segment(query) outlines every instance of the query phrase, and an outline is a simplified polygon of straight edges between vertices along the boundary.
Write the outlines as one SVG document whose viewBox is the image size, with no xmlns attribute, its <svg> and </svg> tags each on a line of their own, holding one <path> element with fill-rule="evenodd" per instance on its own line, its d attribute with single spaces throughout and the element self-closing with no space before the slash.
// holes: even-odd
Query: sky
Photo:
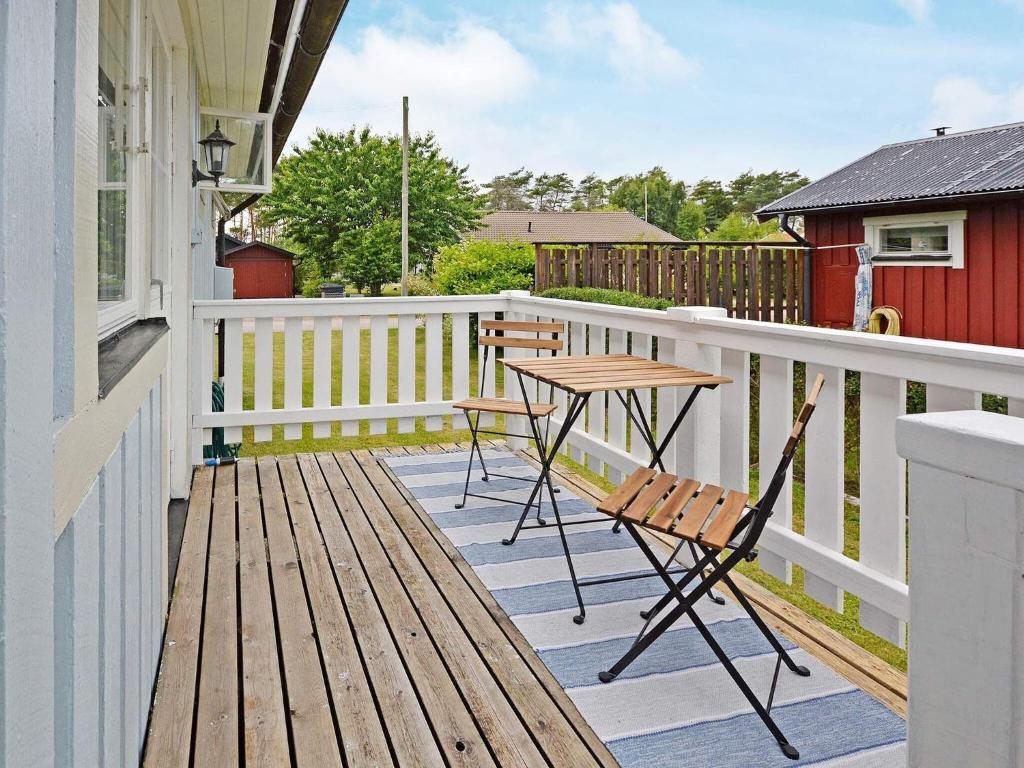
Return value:
<svg viewBox="0 0 1024 768">
<path fill-rule="evenodd" d="M 690 183 L 705 177 L 728 180 L 745 171 L 799 170 L 814 180 L 884 144 L 927 136 L 939 124 L 963 130 L 1024 119 L 1024 0 L 594 0 L 351 0 L 289 143 L 303 145 L 317 126 L 331 131 L 366 125 L 381 133 L 401 130 L 401 97 L 409 95 L 411 131 L 434 133 L 445 154 L 467 167 L 477 183 L 523 166 L 537 173 L 566 171 L 576 179 L 592 171 L 605 178 L 640 173 L 657 165 Z"/>
</svg>

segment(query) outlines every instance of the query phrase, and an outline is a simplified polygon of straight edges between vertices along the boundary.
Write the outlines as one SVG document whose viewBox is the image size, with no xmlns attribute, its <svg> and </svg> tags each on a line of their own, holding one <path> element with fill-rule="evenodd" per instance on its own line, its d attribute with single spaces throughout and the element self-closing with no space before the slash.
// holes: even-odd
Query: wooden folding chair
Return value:
<svg viewBox="0 0 1024 768">
<path fill-rule="evenodd" d="M 465 413 L 472 437 L 471 453 L 467 470 L 462 502 L 455 505 L 457 509 L 463 508 L 469 496 L 503 502 L 509 500 L 483 494 L 468 493 L 473 468 L 474 454 L 478 457 L 483 474 L 482 480 L 486 482 L 492 477 L 496 477 L 533 484 L 537 479 L 498 473 L 488 470 L 479 443 L 479 434 L 493 434 L 508 437 L 523 437 L 535 442 L 538 454 L 544 457 L 550 422 L 550 415 L 557 409 L 550 395 L 548 403 L 535 403 L 528 405 L 523 401 L 504 398 L 482 396 L 491 348 L 540 350 L 549 352 L 553 356 L 565 346 L 559 334 L 564 334 L 565 323 L 493 320 L 482 320 L 480 324 L 479 344 L 483 349 L 478 392 L 480 396 L 470 397 L 454 403 L 453 407 Z M 525 417 L 530 423 L 530 435 L 481 428 L 480 421 L 483 413 Z M 538 524 L 546 523 L 540 515 L 541 502 L 539 493 L 536 499 Z M 539 425 L 542 419 L 545 423 L 542 431 Z M 508 334 L 531 334 L 527 337 Z"/>
<path fill-rule="evenodd" d="M 797 665 L 728 574 L 740 561 L 752 561 L 758 553 L 754 549 L 784 485 L 791 462 L 811 416 L 825 377 L 818 375 L 783 450 L 782 457 L 759 501 L 749 506 L 747 493 L 647 469 L 637 470 L 596 508 L 622 522 L 668 587 L 668 593 L 651 609 L 640 614 L 648 621 L 627 653 L 598 679 L 610 683 L 681 617 L 687 615 L 779 744 L 784 754 L 795 761 L 800 753 L 788 741 L 770 714 L 782 662 L 799 676 L 809 676 L 808 668 Z M 694 605 L 720 581 L 729 589 L 778 655 L 767 703 L 763 705 L 696 612 Z M 641 533 L 642 528 L 692 543 L 703 555 L 684 577 L 675 582 Z M 649 630 L 652 620 L 673 602 L 678 604 Z M 685 595 L 682 590 L 695 581 L 696 585 Z"/>
</svg>

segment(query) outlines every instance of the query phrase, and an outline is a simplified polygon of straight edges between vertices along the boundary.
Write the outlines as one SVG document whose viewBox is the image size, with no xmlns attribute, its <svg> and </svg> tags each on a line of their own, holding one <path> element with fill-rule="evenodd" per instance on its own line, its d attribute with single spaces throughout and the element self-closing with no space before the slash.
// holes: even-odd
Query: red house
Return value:
<svg viewBox="0 0 1024 768">
<path fill-rule="evenodd" d="M 1006 125 L 888 145 L 757 211 L 758 218 L 804 216 L 807 243 L 814 248 L 811 259 L 812 321 L 817 326 L 848 327 L 852 324 L 857 258 L 853 247 L 864 242 L 872 247 L 873 306 L 892 305 L 903 313 L 903 335 L 1024 348 L 1024 123 Z"/>
<path fill-rule="evenodd" d="M 294 294 L 294 261 L 297 256 L 289 251 L 260 241 L 251 242 L 232 247 L 229 240 L 224 259 L 224 265 L 234 270 L 234 299 L 262 298 L 292 298 Z"/>
</svg>

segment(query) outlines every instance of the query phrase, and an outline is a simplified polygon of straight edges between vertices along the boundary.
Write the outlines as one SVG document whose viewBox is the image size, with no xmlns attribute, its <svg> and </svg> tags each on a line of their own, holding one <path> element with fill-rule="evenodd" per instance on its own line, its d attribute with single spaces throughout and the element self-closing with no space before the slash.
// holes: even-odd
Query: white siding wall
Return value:
<svg viewBox="0 0 1024 768">
<path fill-rule="evenodd" d="M 163 534 L 163 472 L 162 376 L 144 401 L 76 513 L 56 541 L 54 567 L 55 591 L 54 619 L 57 740 L 55 744 L 57 765 L 116 766 L 137 764 L 140 756 L 159 656 L 164 618 L 163 581 L 166 553 Z"/>
</svg>

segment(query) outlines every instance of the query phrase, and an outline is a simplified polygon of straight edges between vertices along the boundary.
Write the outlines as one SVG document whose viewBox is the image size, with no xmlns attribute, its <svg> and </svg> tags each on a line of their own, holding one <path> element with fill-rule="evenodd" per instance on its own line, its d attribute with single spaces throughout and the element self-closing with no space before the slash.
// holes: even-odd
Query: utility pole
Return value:
<svg viewBox="0 0 1024 768">
<path fill-rule="evenodd" d="M 644 219 L 646 223 L 648 220 L 648 185 L 646 181 L 644 183 Z"/>
<path fill-rule="evenodd" d="M 402 198 L 401 203 L 402 207 L 401 234 L 401 296 L 408 296 L 409 246 L 408 240 L 409 204 L 409 102 L 408 97 L 404 96 L 402 101 L 403 117 L 402 160 Z"/>
</svg>

